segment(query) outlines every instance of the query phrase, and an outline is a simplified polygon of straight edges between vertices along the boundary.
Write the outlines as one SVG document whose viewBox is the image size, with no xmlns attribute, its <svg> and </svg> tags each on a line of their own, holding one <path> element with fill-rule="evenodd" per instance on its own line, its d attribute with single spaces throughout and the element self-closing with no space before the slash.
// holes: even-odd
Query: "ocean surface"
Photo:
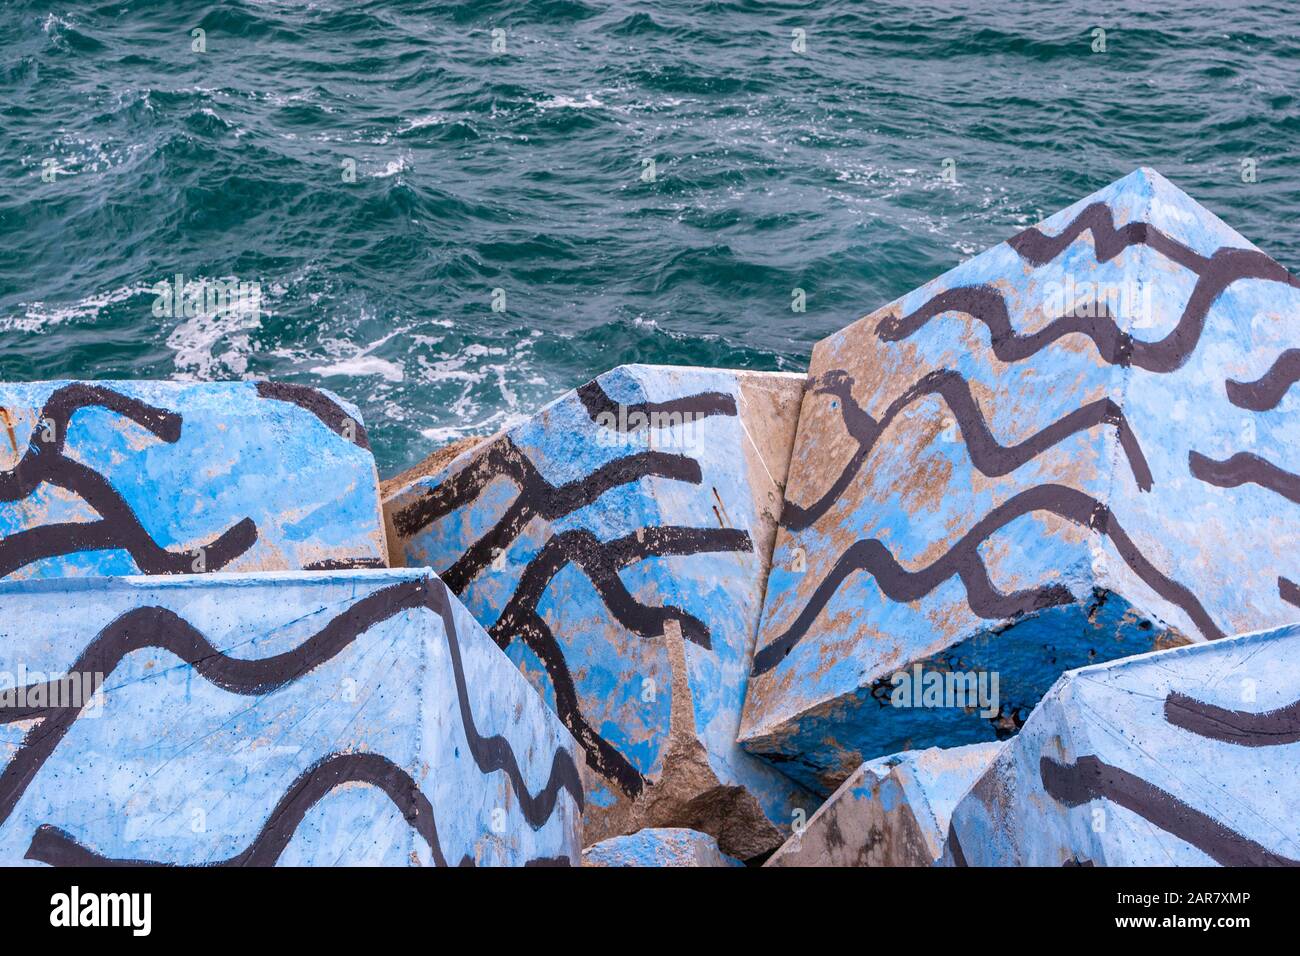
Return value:
<svg viewBox="0 0 1300 956">
<path fill-rule="evenodd" d="M 0 378 L 276 378 L 328 387 L 361 406 L 384 475 L 460 435 L 493 431 L 614 364 L 633 361 L 801 370 L 816 340 L 1139 165 L 1155 167 L 1294 272 L 1300 264 L 1300 5 L 1115 3 L 946 4 L 531 0 L 516 2 L 186 2 L 42 3 L 2 0 L 0 13 Z M 256 283 L 261 298 L 214 314 L 157 314 L 157 284 L 180 273 L 191 292 L 209 281 Z M 1257 182 L 1242 182 L 1242 160 L 1254 160 Z M 806 312 L 792 312 L 793 290 L 804 289 Z"/>
</svg>

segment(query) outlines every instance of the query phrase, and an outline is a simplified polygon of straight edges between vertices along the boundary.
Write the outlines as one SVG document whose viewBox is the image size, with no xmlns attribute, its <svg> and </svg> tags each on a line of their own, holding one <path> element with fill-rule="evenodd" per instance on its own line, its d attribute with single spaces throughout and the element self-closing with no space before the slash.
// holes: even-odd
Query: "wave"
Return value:
<svg viewBox="0 0 1300 956">
<path fill-rule="evenodd" d="M 1086 33 L 1042 36 L 1014 9 L 926 17 L 909 8 L 766 10 L 751 1 L 609 9 L 585 0 L 403 5 L 401 17 L 386 7 L 239 5 L 190 22 L 173 5 L 153 4 L 122 18 L 108 5 L 51 13 L 46 3 L 10 0 L 0 21 L 1 74 L 13 81 L 0 157 L 26 184 L 6 198 L 0 252 L 0 328 L 17 333 L 0 356 L 0 379 L 172 376 L 322 377 L 378 337 L 373 326 L 455 324 L 444 345 L 429 343 L 382 357 L 405 370 L 405 379 L 337 375 L 337 388 L 366 413 L 381 470 L 396 471 L 428 454 L 428 439 L 486 431 L 623 361 L 801 370 L 812 344 L 852 320 L 861 302 L 887 303 L 1004 236 L 1123 173 L 1106 129 L 1128 123 L 1128 151 L 1168 163 L 1191 140 L 1217 156 L 1248 156 L 1256 143 L 1293 142 L 1298 123 L 1291 66 L 1300 49 L 1261 9 L 1236 10 L 1232 34 L 1252 50 L 1248 83 L 1234 50 L 1219 50 L 1207 65 L 1196 12 L 1167 13 L 1158 32 L 1127 28 L 1110 55 L 1137 42 L 1163 55 L 1129 60 L 1124 89 L 1054 52 L 1063 44 L 1095 63 Z M 237 273 L 269 287 L 307 276 L 255 329 L 186 329 L 178 366 L 142 296 L 94 308 L 94 300 L 180 270 L 188 275 Z M 1283 204 L 1271 210 L 1212 164 L 1179 164 L 1178 182 L 1290 265 L 1300 249 L 1300 217 L 1287 214 L 1299 180 L 1288 164 L 1262 160 L 1261 179 Z M 565 241 L 577 252 L 557 265 L 494 255 L 536 234 Z M 463 354 L 470 345 L 511 348 L 544 330 L 526 364 Z M 913 148 L 937 124 L 952 133 L 928 160 Z M 944 153 L 959 158 L 960 185 L 942 184 L 937 163 Z M 486 297 L 494 286 L 510 290 L 511 313 L 490 314 Z M 452 361 L 484 383 L 440 380 L 435 368 Z M 209 29 L 206 56 L 187 52 L 192 27 Z M 490 29 L 505 26 L 509 51 L 492 57 Z M 40 182 L 45 157 L 76 173 Z M 641 182 L 641 158 L 659 158 L 658 182 Z M 366 177 L 406 155 L 406 170 L 387 178 Z M 807 290 L 808 312 L 790 312 L 790 289 Z M 338 164 L 356 158 L 358 182 L 343 184 Z M 807 28 L 807 54 L 790 49 L 794 27 Z M 971 35 L 1005 56 L 974 56 Z M 176 36 L 178 61 L 152 41 Z M 90 56 L 71 48 L 90 39 L 106 47 Z M 954 101 L 952 89 L 994 92 Z M 1228 80 L 1205 71 L 1237 68 Z"/>
</svg>

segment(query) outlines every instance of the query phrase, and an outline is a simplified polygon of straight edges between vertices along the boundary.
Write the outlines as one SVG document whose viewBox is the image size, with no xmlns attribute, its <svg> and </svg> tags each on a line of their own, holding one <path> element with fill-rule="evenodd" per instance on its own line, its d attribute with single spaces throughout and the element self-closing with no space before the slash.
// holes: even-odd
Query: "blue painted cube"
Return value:
<svg viewBox="0 0 1300 956">
<path fill-rule="evenodd" d="M 387 560 L 374 461 L 358 410 L 325 391 L 281 382 L 57 382 L 0 385 L 0 579 L 117 575 L 383 567 Z"/>
<path fill-rule="evenodd" d="M 846 780 L 816 812 L 763 864 L 769 867 L 810 867 L 931 866 L 941 857 L 953 809 L 970 788 L 985 773 L 1003 745 L 997 742 L 905 752 L 866 762 Z"/>
<path fill-rule="evenodd" d="M 1295 796 L 1300 790 L 1300 625 L 1177 648 L 1075 670 L 1062 677 L 953 813 L 943 860 L 948 865 L 1300 866 L 1300 817 L 1295 812 Z"/>
<path fill-rule="evenodd" d="M 0 582 L 0 864 L 107 865 L 144 862 L 188 866 L 275 865 L 474 865 L 578 864 L 583 793 L 574 741 L 538 695 L 447 588 L 428 570 L 355 571 L 157 576 Z"/>
<path fill-rule="evenodd" d="M 556 400 L 528 420 L 474 447 L 384 499 L 395 563 L 431 566 L 447 582 L 547 699 L 586 751 L 588 797 L 585 832 L 588 843 L 649 826 L 683 826 L 716 835 L 724 852 L 747 859 L 778 847 L 797 809 L 809 813 L 816 802 L 785 776 L 739 749 L 736 739 L 770 550 L 803 383 L 803 376 L 634 365 L 619 367 Z"/>
<path fill-rule="evenodd" d="M 725 855 L 720 851 L 717 841 L 710 835 L 684 828 L 647 828 L 633 834 L 614 837 L 596 843 L 583 852 L 583 867 L 741 867 L 741 862 Z"/>
<path fill-rule="evenodd" d="M 1276 263 L 1156 173 L 1140 169 L 817 344 L 813 354 L 741 731 L 742 744 L 814 788 L 828 792 L 867 758 L 911 748 L 961 745 L 1011 736 L 1058 675 L 1068 669 L 1163 647 L 1277 625 L 1300 618 L 1300 494 L 1295 353 L 1300 341 L 1300 284 Z M 975 697 L 960 691 L 973 680 L 988 682 Z"/>
</svg>

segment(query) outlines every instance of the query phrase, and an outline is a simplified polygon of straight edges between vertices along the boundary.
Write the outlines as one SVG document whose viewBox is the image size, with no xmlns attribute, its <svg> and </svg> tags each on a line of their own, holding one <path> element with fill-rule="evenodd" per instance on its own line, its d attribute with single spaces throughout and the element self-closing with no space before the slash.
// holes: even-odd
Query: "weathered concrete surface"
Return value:
<svg viewBox="0 0 1300 956">
<path fill-rule="evenodd" d="M 583 850 L 582 865 L 586 867 L 740 867 L 741 862 L 722 853 L 713 837 L 697 831 L 681 828 L 647 828 L 630 835 L 618 836 L 601 841 Z"/>
<path fill-rule="evenodd" d="M 932 866 L 942 853 L 953 808 L 987 769 L 1004 744 L 984 743 L 946 749 L 940 748 L 906 752 L 865 762 L 763 865 L 773 867 Z"/>
<path fill-rule="evenodd" d="M 1012 733 L 1061 671 L 1103 660 L 1300 619 L 1300 571 L 1299 450 L 1294 404 L 1300 288 L 1282 268 L 1153 171 L 1139 170 L 823 341 L 814 350 L 741 731 L 742 744 L 811 786 L 828 793 L 865 759 L 906 749 L 992 740 Z M 919 662 L 925 672 L 991 673 L 999 676 L 998 708 L 892 707 L 893 676 Z"/>
<path fill-rule="evenodd" d="M 803 383 L 802 376 L 638 365 L 617 368 L 552 403 L 527 421 L 485 441 L 385 500 L 385 513 L 404 563 L 437 570 L 553 706 L 586 750 L 589 801 L 585 819 L 587 843 L 646 827 L 683 826 L 716 835 L 724 851 L 747 860 L 779 846 L 797 808 L 810 813 L 816 801 L 783 775 L 740 750 L 735 741 L 774 531 Z"/>
<path fill-rule="evenodd" d="M 1294 807 L 1300 788 L 1300 627 L 1291 627 L 1157 652 L 1068 672 L 1051 689 L 1020 732 L 954 810 L 944 856 L 945 864 L 985 866 L 1025 865 L 1202 866 L 1300 865 L 1300 818 Z"/>
<path fill-rule="evenodd" d="M 285 383 L 57 382 L 0 385 L 0 579 L 386 566 L 387 558 L 374 462 L 358 410 L 325 391 Z"/>
<path fill-rule="evenodd" d="M 0 865 L 141 860 L 188 865 L 379 865 L 579 863 L 582 790 L 576 744 L 551 711 L 451 593 L 427 570 L 352 571 L 0 582 L 0 586 L 0 728 Z M 102 674 L 100 699 L 79 697 L 85 675 Z"/>
<path fill-rule="evenodd" d="M 421 478 L 437 475 L 455 458 L 473 448 L 485 440 L 482 436 L 465 436 L 437 448 L 414 466 L 380 482 L 380 490 L 381 498 L 386 498 L 400 491 Z"/>
</svg>

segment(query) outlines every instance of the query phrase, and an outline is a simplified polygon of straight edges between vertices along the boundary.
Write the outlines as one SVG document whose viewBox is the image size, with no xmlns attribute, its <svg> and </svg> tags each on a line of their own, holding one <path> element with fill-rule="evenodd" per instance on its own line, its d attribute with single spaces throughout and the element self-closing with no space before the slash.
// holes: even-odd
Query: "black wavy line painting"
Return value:
<svg viewBox="0 0 1300 956">
<path fill-rule="evenodd" d="M 1229 709 L 1209 704 L 1178 692 L 1172 692 L 1165 697 L 1164 716 L 1170 724 L 1205 738 L 1248 747 L 1270 747 L 1300 742 L 1300 700 L 1267 712 L 1255 712 Z"/>
<path fill-rule="evenodd" d="M 75 383 L 59 387 L 49 396 L 40 414 L 40 421 L 53 426 L 52 441 L 43 441 L 42 427 L 34 429 L 25 454 L 13 469 L 0 473 L 0 501 L 19 502 L 45 483 L 73 492 L 101 516 L 90 522 L 62 522 L 28 529 L 0 538 L 0 579 L 38 560 L 91 551 L 118 549 L 128 552 L 140 571 L 147 574 L 176 574 L 193 572 L 193 552 L 171 552 L 159 546 L 148 533 L 128 503 L 101 474 L 63 454 L 69 422 L 78 409 L 98 406 L 137 423 L 163 442 L 175 443 L 181 436 L 182 417 L 101 386 Z M 258 539 L 257 527 L 247 517 L 203 547 L 206 571 L 217 571 L 250 549 Z"/>
<path fill-rule="evenodd" d="M 350 783 L 365 783 L 385 794 L 429 848 L 436 867 L 449 866 L 440 843 L 432 804 L 409 773 L 383 755 L 371 753 L 336 753 L 326 756 L 298 776 L 270 813 L 261 830 L 247 848 L 231 858 L 203 863 L 200 867 L 268 867 L 276 865 L 309 811 L 338 788 Z M 37 828 L 24 858 L 56 867 L 169 867 L 179 865 L 166 861 L 106 857 L 80 843 L 69 832 L 47 823 Z M 569 865 L 567 857 L 527 859 L 523 866 Z M 476 866 L 475 860 L 466 853 L 457 865 L 461 867 Z"/>
<path fill-rule="evenodd" d="M 323 392 L 313 387 L 283 382 L 259 381 L 254 384 L 259 397 L 291 403 L 307 411 L 316 417 L 332 431 L 363 449 L 370 450 L 368 435 L 362 423 L 349 414 L 336 402 Z"/>
<path fill-rule="evenodd" d="M 1085 755 L 1068 765 L 1043 755 L 1039 764 L 1041 781 L 1048 795 L 1065 806 L 1075 808 L 1095 799 L 1104 799 L 1124 807 L 1226 866 L 1300 866 L 1300 862 L 1280 855 L 1234 831 L 1221 822 L 1136 775 L 1105 762 L 1095 755 Z M 1300 700 L 1262 713 L 1230 709 L 1207 703 L 1176 690 L 1166 694 L 1162 712 L 1167 723 L 1205 739 L 1251 748 L 1274 747 L 1300 742 Z M 955 856 L 961 853 L 951 830 Z"/>
<path fill-rule="evenodd" d="M 304 818 L 313 807 L 337 788 L 349 783 L 366 783 L 383 792 L 402 813 L 407 822 L 429 846 L 436 865 L 448 866 L 438 837 L 432 805 L 413 779 L 399 766 L 378 753 L 341 753 L 326 756 L 301 774 L 277 803 L 258 834 L 246 849 L 228 859 L 201 864 L 209 867 L 272 866 L 277 862 Z M 176 866 L 168 861 L 109 858 L 83 846 L 65 830 L 48 824 L 38 827 L 25 858 L 55 866 Z"/>
<path fill-rule="evenodd" d="M 588 766 L 633 800 L 643 792 L 649 781 L 621 752 L 595 730 L 583 714 L 574 681 L 560 645 L 537 609 L 550 582 L 566 565 L 575 564 L 588 576 L 612 618 L 636 636 L 661 638 L 666 621 L 678 622 L 684 638 L 704 648 L 711 646 L 708 627 L 681 607 L 647 607 L 634 599 L 620 580 L 618 571 L 648 557 L 753 551 L 750 534 L 736 528 L 641 527 L 621 538 L 603 543 L 585 529 L 553 534 L 521 574 L 518 584 L 489 631 L 502 649 L 519 639 L 538 657 L 553 688 L 557 714 L 584 749 Z M 654 451 L 635 452 L 602 465 L 587 476 L 560 486 L 551 485 L 510 437 L 503 437 L 461 470 L 394 512 L 393 525 L 403 537 L 410 537 L 459 508 L 473 503 L 491 483 L 504 476 L 521 490 L 495 524 L 438 575 L 458 595 L 504 551 L 534 518 L 556 521 L 595 501 L 608 490 L 653 476 L 698 485 L 703 480 L 699 462 L 687 456 Z M 633 410 L 697 416 L 736 416 L 736 404 L 729 394 L 706 392 L 665 402 L 626 406 L 629 416 Z M 577 389 L 579 398 L 592 421 L 618 408 L 596 381 Z"/>
<path fill-rule="evenodd" d="M 682 416 L 689 415 L 694 418 L 715 416 L 736 416 L 738 412 L 734 398 L 729 394 L 717 392 L 705 392 L 662 402 L 646 402 L 621 405 L 610 398 L 598 381 L 593 380 L 578 388 L 575 392 L 593 423 L 601 425 L 601 417 L 606 414 L 617 418 L 621 407 L 627 420 L 640 416 L 636 425 L 629 425 L 629 431 L 637 431 L 651 426 L 656 416 Z"/>
<path fill-rule="evenodd" d="M 1072 435 L 1102 424 L 1114 426 L 1139 489 L 1149 492 L 1154 480 L 1135 433 L 1117 404 L 1107 398 L 1084 405 L 1015 445 L 1004 446 L 994 437 L 965 377 L 955 370 L 945 369 L 929 372 L 895 399 L 877 422 L 852 397 L 853 377 L 843 369 L 832 369 L 822 375 L 809 391 L 836 397 L 846 430 L 859 447 L 830 488 L 814 503 L 806 507 L 787 500 L 782 508 L 781 524 L 791 530 L 803 530 L 813 525 L 834 505 L 860 471 L 886 429 L 906 408 L 928 394 L 939 395 L 952 411 L 975 467 L 985 476 L 1005 476 Z"/>
<path fill-rule="evenodd" d="M 1122 331 L 1110 315 L 1062 315 L 1031 334 L 1013 329 L 1003 293 L 989 285 L 957 287 L 938 293 L 909 314 L 888 313 L 876 326 L 877 337 L 890 343 L 905 340 L 937 316 L 950 311 L 967 313 L 989 327 L 993 354 L 1004 363 L 1024 360 L 1067 334 L 1080 333 L 1089 337 L 1106 363 L 1163 372 L 1179 369 L 1198 344 L 1210 307 L 1224 289 L 1241 278 L 1259 278 L 1300 288 L 1300 284 L 1272 259 L 1254 250 L 1225 247 L 1206 257 L 1148 223 L 1134 222 L 1117 229 L 1108 204 L 1099 201 L 1086 206 L 1060 233 L 1052 237 L 1033 227 L 1007 241 L 1013 250 L 1033 267 L 1054 260 L 1084 232 L 1092 234 L 1096 259 L 1104 263 L 1132 245 L 1145 245 L 1193 272 L 1199 278 L 1175 329 L 1159 342 L 1143 342 Z M 1224 635 L 1191 591 L 1155 568 L 1100 502 L 1062 485 L 1040 485 L 1021 492 L 979 520 L 969 533 L 928 567 L 911 573 L 897 563 L 880 540 L 859 540 L 844 551 L 786 630 L 756 652 L 752 673 L 757 676 L 775 668 L 805 636 L 813 622 L 848 576 L 861 569 L 872 574 L 886 597 L 895 601 L 915 601 L 955 574 L 963 581 L 971 611 L 985 619 L 1011 617 L 1072 600 L 1059 585 L 1004 593 L 993 587 L 977 549 L 984 539 L 1010 521 L 1032 511 L 1049 512 L 1108 536 L 1127 565 L 1156 593 L 1185 612 L 1207 639 Z M 951 369 L 927 373 L 893 401 L 878 422 L 852 396 L 853 379 L 845 369 L 833 369 L 821 375 L 811 390 L 837 398 L 844 427 L 858 447 L 832 485 L 811 505 L 785 501 L 781 522 L 790 532 L 809 529 L 833 507 L 854 480 L 887 427 L 909 405 L 928 393 L 941 396 L 953 412 L 975 469 L 990 477 L 1008 474 L 1067 437 L 1100 424 L 1113 426 L 1140 491 L 1150 491 L 1154 478 L 1132 427 L 1117 404 L 1107 398 L 1084 405 L 1016 445 L 1003 446 L 992 434 L 965 378 Z M 1192 452 L 1192 470 L 1201 478 L 1223 482 L 1256 481 L 1290 497 L 1294 477 L 1261 460 L 1214 463 Z"/>
<path fill-rule="evenodd" d="M 440 575 L 458 594 L 492 562 L 495 553 L 508 547 L 534 517 L 555 521 L 591 503 L 611 489 L 654 476 L 698 484 L 702 478 L 698 462 L 686 456 L 655 451 L 638 452 L 607 463 L 583 478 L 556 488 L 544 479 L 526 455 L 507 437 L 478 460 L 411 507 L 430 517 L 414 527 L 418 530 L 460 506 L 474 501 L 491 481 L 503 475 L 517 481 L 521 491 L 496 524 Z M 405 536 L 412 524 L 403 524 L 404 508 L 395 516 L 395 527 Z M 465 483 L 457 480 L 470 471 Z M 447 496 L 439 493 L 450 484 Z"/>
<path fill-rule="evenodd" d="M 614 618 L 629 631 L 643 638 L 661 638 L 666 623 L 674 619 L 681 627 L 683 638 L 703 647 L 710 648 L 710 635 L 706 624 L 682 609 L 673 607 L 647 607 L 634 600 L 618 576 L 619 570 L 650 556 L 744 551 L 753 548 L 748 533 L 735 529 L 700 529 L 668 526 L 647 528 L 604 544 L 584 529 L 555 534 L 524 570 L 516 589 L 489 631 L 503 649 L 518 638 L 535 653 L 547 671 L 553 687 L 557 714 L 586 751 L 588 764 L 604 778 L 615 782 L 626 795 L 636 798 L 648 783 L 638 769 L 591 726 L 583 715 L 574 683 L 558 643 L 536 607 L 553 577 L 569 563 L 577 564 L 587 574 Z"/>
<path fill-rule="evenodd" d="M 1023 361 L 1066 335 L 1078 333 L 1091 338 L 1101 358 L 1109 364 L 1136 367 L 1163 374 L 1180 368 L 1197 347 L 1211 305 L 1228 286 L 1241 279 L 1259 279 L 1300 288 L 1300 282 L 1266 254 L 1252 249 L 1222 247 L 1206 258 L 1149 223 L 1135 222 L 1116 230 L 1110 208 L 1103 201 L 1088 205 L 1059 235 L 1049 237 L 1033 226 L 1007 241 L 1010 247 L 1033 266 L 1040 266 L 1054 259 L 1085 231 L 1092 233 L 1097 260 L 1104 263 L 1131 245 L 1146 245 L 1194 273 L 1198 279 L 1174 329 L 1161 340 L 1150 342 L 1136 339 L 1120 329 L 1112 316 L 1068 314 L 1056 318 L 1037 331 L 1024 335 L 1013 328 L 1003 293 L 989 285 L 958 287 L 938 293 L 909 315 L 888 314 L 877 324 L 877 336 L 885 342 L 903 341 L 943 312 L 964 312 L 988 327 L 994 356 L 1005 362 Z"/>
<path fill-rule="evenodd" d="M 1061 485 L 1047 484 L 1025 489 L 989 512 L 947 551 L 925 568 L 910 572 L 893 558 L 883 543 L 876 539 L 860 540 L 844 551 L 791 625 L 754 655 L 753 674 L 758 675 L 775 668 L 806 635 L 811 625 L 843 583 L 854 572 L 862 570 L 872 574 L 884 595 L 892 601 L 906 602 L 920 599 L 956 573 L 965 586 L 971 611 L 983 619 L 1003 619 L 1074 601 L 1067 587 L 1052 585 L 1004 593 L 993 587 L 978 549 L 985 539 L 1018 518 L 1037 511 L 1052 514 L 1108 537 L 1129 568 L 1161 597 L 1183 610 L 1209 640 L 1225 636 L 1192 592 L 1157 569 L 1136 546 L 1105 505 L 1081 491 Z"/>
<path fill-rule="evenodd" d="M 1291 348 L 1284 351 L 1264 375 L 1251 383 L 1230 379 L 1226 381 L 1225 386 L 1229 400 L 1235 405 L 1244 409 L 1261 412 L 1275 409 L 1289 390 L 1300 378 L 1300 349 Z"/>
<path fill-rule="evenodd" d="M 572 755 L 560 746 L 553 755 L 547 784 L 535 794 L 529 791 L 509 741 L 501 735 L 481 736 L 472 713 L 449 590 L 436 578 L 423 578 L 384 587 L 354 602 L 295 648 L 274 656 L 257 659 L 232 658 L 212 645 L 200 631 L 174 612 L 160 607 L 140 607 L 124 613 L 99 632 L 69 669 L 68 676 L 99 675 L 106 681 L 127 654 L 145 648 L 162 648 L 192 667 L 203 679 L 233 694 L 262 696 L 296 680 L 340 654 L 370 628 L 405 611 L 424 608 L 438 615 L 447 641 L 462 728 L 477 768 L 485 775 L 500 771 L 506 774 L 526 822 L 538 830 L 551 818 L 560 793 L 567 792 L 580 810 L 585 804 L 580 773 Z M 18 701 L 59 699 L 49 681 L 0 698 L 0 723 L 36 720 L 0 773 L 0 827 L 7 821 L 16 804 L 80 716 L 84 706 L 19 705 Z M 302 793 L 328 779 L 341 768 L 361 767 L 357 772 L 373 772 L 377 765 L 354 761 L 330 765 L 312 780 L 300 779 Z M 67 840 L 50 830 L 38 838 L 37 850 L 65 859 L 61 854 L 74 853 Z M 267 859 L 268 849 L 249 848 L 251 862 Z M 406 811 L 399 786 L 393 800 Z M 264 833 L 264 847 L 276 846 L 275 840 Z M 382 775 L 368 782 L 394 780 Z"/>
<path fill-rule="evenodd" d="M 1206 483 L 1225 488 L 1232 488 L 1247 484 L 1254 484 L 1296 503 L 1300 503 L 1300 476 L 1287 471 L 1255 454 L 1241 451 L 1222 461 L 1217 461 L 1192 450 L 1189 454 L 1189 467 L 1193 476 Z"/>
<path fill-rule="evenodd" d="M 1090 755 L 1079 757 L 1073 765 L 1061 764 L 1046 756 L 1040 759 L 1040 776 L 1046 793 L 1065 806 L 1076 807 L 1095 799 L 1105 799 L 1136 813 L 1154 825 L 1196 848 L 1223 866 L 1300 866 L 1300 861 L 1283 856 L 1231 829 L 1224 824 L 1137 776 Z"/>
</svg>

